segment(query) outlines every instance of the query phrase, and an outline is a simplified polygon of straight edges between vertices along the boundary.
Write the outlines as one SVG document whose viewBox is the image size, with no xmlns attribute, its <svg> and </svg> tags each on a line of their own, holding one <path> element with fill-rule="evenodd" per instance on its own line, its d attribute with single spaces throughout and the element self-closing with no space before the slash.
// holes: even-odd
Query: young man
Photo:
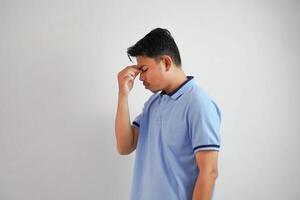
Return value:
<svg viewBox="0 0 300 200">
<path fill-rule="evenodd" d="M 192 76 L 186 76 L 181 66 L 181 60 L 178 48 L 168 29 L 156 28 L 127 50 L 128 55 L 136 57 L 137 65 L 128 66 L 118 73 L 119 96 L 115 124 L 115 130 L 118 152 L 122 155 L 127 155 L 136 150 L 135 164 L 131 194 L 131 200 L 212 200 L 214 186 L 218 173 L 218 153 L 220 146 L 220 125 L 221 121 L 220 110 L 216 104 L 197 84 Z M 140 73 L 140 79 L 146 88 L 154 93 L 145 103 L 142 111 L 131 124 L 128 105 L 128 95 L 134 84 L 135 79 Z"/>
</svg>

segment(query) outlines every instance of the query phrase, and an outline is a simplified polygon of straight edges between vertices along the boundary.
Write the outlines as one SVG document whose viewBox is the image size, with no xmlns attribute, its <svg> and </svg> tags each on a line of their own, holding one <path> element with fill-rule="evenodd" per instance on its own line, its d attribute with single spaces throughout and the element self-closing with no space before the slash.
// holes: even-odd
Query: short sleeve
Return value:
<svg viewBox="0 0 300 200">
<path fill-rule="evenodd" d="M 140 126 L 140 121 L 142 114 L 143 113 L 139 114 L 140 115 L 136 116 L 132 123 L 132 127 L 133 126 L 137 128 L 141 127 Z"/>
<path fill-rule="evenodd" d="M 155 99 L 156 96 L 160 94 L 159 93 L 155 93 L 157 94 L 154 94 L 144 103 L 143 108 L 141 113 L 135 117 L 132 123 L 132 127 L 133 126 L 137 128 L 139 128 L 141 123 L 140 123 L 144 112 L 146 112 L 148 108 L 148 106 L 153 99 Z"/>
<path fill-rule="evenodd" d="M 142 112 L 134 118 L 133 123 L 132 121 L 132 126 L 133 126 L 137 128 L 141 127 L 140 126 L 140 122 L 144 111 L 148 101 L 150 100 L 148 100 L 144 103 L 143 107 Z"/>
<path fill-rule="evenodd" d="M 215 150 L 219 151 L 220 147 L 220 135 L 221 115 L 220 110 L 217 105 L 214 101 L 210 99 L 204 98 L 193 102 L 189 111 L 188 119 L 189 131 L 189 135 L 191 140 L 194 153 L 198 151 L 205 150 Z"/>
</svg>

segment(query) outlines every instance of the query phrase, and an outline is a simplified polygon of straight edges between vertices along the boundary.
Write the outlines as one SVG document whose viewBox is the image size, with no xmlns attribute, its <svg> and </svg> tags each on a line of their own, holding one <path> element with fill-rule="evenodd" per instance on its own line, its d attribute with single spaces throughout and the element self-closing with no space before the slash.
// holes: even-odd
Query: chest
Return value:
<svg viewBox="0 0 300 200">
<path fill-rule="evenodd" d="M 146 114 L 143 117 L 141 124 L 144 128 L 141 134 L 145 141 L 149 143 L 153 143 L 157 145 L 162 145 L 167 148 L 169 148 L 173 151 L 180 151 L 184 148 L 191 148 L 190 138 L 188 133 L 189 131 L 189 124 L 187 115 L 188 113 L 188 104 L 184 101 L 175 101 L 171 99 L 165 98 L 161 98 L 150 106 L 149 107 Z"/>
</svg>

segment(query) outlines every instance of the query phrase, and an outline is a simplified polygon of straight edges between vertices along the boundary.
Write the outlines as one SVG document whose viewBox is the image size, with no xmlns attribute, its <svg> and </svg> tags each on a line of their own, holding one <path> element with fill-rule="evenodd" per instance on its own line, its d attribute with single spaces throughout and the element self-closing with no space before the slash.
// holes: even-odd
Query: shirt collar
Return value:
<svg viewBox="0 0 300 200">
<path fill-rule="evenodd" d="M 194 81 L 194 77 L 192 76 L 187 76 L 187 80 L 185 81 L 178 87 L 170 93 L 168 95 L 165 91 L 161 91 L 160 95 L 162 96 L 163 95 L 167 95 L 171 97 L 171 98 L 175 100 L 181 96 L 192 84 Z"/>
</svg>

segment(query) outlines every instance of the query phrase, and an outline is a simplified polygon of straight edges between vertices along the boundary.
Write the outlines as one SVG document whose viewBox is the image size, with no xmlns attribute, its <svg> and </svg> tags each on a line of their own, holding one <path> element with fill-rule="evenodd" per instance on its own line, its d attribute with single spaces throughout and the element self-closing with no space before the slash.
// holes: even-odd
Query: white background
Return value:
<svg viewBox="0 0 300 200">
<path fill-rule="evenodd" d="M 131 65 L 126 54 L 126 49 L 154 28 L 161 27 L 169 29 L 178 45 L 186 74 L 194 76 L 196 81 L 215 99 L 222 111 L 222 144 L 219 160 L 219 174 L 215 190 L 215 200 L 300 200 L 300 170 L 299 141 L 300 127 L 299 123 L 300 33 L 300 1 L 198 1 L 123 1 L 51 0 L 46 1 L 30 0 L 25 1 L 0 0 L 0 200 L 97 200 L 101 199 L 118 200 L 129 199 L 134 160 L 134 153 L 128 156 L 121 156 L 117 153 L 114 129 L 114 123 L 118 93 L 117 74 L 124 66 Z M 144 103 L 151 94 L 137 80 L 129 98 L 130 103 L 131 121 L 140 112 Z"/>
</svg>

